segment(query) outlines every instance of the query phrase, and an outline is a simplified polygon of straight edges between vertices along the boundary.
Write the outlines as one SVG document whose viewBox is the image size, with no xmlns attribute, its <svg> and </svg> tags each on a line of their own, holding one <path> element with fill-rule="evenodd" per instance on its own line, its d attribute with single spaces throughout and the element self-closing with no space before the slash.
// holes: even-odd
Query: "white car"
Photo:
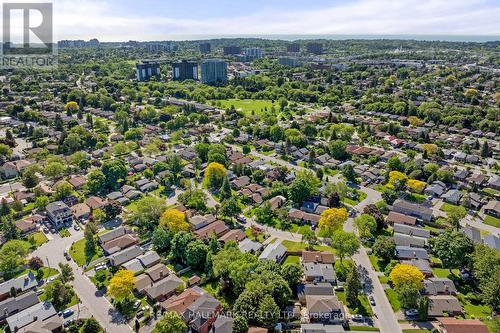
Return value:
<svg viewBox="0 0 500 333">
<path fill-rule="evenodd" d="M 352 320 L 355 321 L 363 321 L 363 316 L 359 314 L 355 314 L 353 315 L 352 316 Z"/>
<path fill-rule="evenodd" d="M 409 309 L 405 311 L 405 315 L 408 317 L 413 317 L 418 316 L 419 313 L 417 309 Z"/>
</svg>

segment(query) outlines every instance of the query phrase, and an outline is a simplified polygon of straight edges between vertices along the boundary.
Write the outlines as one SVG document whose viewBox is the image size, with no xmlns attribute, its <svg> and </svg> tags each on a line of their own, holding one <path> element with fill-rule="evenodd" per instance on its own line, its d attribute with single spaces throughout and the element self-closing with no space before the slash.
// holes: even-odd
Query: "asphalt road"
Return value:
<svg viewBox="0 0 500 333">
<path fill-rule="evenodd" d="M 106 333 L 121 333 L 132 332 L 132 330 L 120 313 L 114 309 L 107 299 L 97 290 L 95 286 L 83 273 L 82 269 L 78 267 L 74 261 L 67 261 L 64 256 L 64 250 L 69 250 L 72 243 L 83 238 L 83 231 L 76 232 L 74 229 L 70 229 L 72 236 L 63 238 L 58 235 L 52 235 L 53 239 L 43 245 L 34 251 L 32 255 L 40 257 L 44 262 L 44 264 L 53 268 L 58 268 L 58 262 L 69 263 L 73 270 L 75 279 L 71 283 L 81 302 L 81 305 L 87 309 L 89 314 L 93 316 L 101 325 L 105 329 Z"/>
</svg>

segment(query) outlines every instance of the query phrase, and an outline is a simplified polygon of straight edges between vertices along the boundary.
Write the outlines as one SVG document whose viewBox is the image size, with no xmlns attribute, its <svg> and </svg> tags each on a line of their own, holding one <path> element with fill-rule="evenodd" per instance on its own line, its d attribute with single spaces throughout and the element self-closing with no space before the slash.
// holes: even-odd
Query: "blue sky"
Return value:
<svg viewBox="0 0 500 333">
<path fill-rule="evenodd" d="M 311 34 L 341 34 L 376 35 L 380 34 L 459 35 L 500 35 L 500 0 L 298 0 L 117 0 L 52 0 L 54 4 L 54 19 L 56 39 L 87 39 L 95 37 L 104 41 L 183 39 L 187 36 L 200 35 L 232 35 Z M 49 0 L 30 0 L 44 2 Z"/>
</svg>

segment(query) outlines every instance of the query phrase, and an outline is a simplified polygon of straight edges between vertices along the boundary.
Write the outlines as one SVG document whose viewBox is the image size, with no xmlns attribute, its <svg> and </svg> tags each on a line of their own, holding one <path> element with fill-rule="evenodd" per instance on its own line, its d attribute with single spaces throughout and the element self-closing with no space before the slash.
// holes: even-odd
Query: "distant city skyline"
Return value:
<svg viewBox="0 0 500 333">
<path fill-rule="evenodd" d="M 55 39 L 84 39 L 97 38 L 102 41 L 207 39 L 208 37 L 258 35 L 373 35 L 475 35 L 500 36 L 500 2 L 495 0 L 406 0 L 402 1 L 382 0 L 357 0 L 353 1 L 323 0 L 304 1 L 300 0 L 255 0 L 251 1 L 223 0 L 162 1 L 154 0 L 137 1 L 131 0 L 54 0 Z"/>
</svg>

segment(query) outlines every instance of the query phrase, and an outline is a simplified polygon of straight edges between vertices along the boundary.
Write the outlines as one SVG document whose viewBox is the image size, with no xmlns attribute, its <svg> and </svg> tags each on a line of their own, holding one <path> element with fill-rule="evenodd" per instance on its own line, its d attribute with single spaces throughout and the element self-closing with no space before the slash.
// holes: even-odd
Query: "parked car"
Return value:
<svg viewBox="0 0 500 333">
<path fill-rule="evenodd" d="M 141 301 L 140 300 L 136 300 L 133 307 L 135 308 L 133 309 L 138 309 L 141 304 Z"/>
<path fill-rule="evenodd" d="M 353 315 L 352 316 L 352 320 L 355 321 L 363 321 L 363 316 L 359 314 L 355 314 Z"/>
<path fill-rule="evenodd" d="M 138 319 L 144 316 L 144 312 L 141 310 L 139 310 L 136 315 L 136 316 Z"/>
<path fill-rule="evenodd" d="M 38 296 L 42 295 L 45 291 L 43 288 L 42 289 L 38 289 L 36 292 L 37 297 Z"/>
<path fill-rule="evenodd" d="M 68 319 L 70 320 L 65 321 L 63 325 L 65 326 L 63 327 L 68 327 L 76 320 L 72 319 Z"/>
<path fill-rule="evenodd" d="M 74 230 L 77 231 L 81 230 L 80 229 L 80 228 L 76 223 L 74 226 Z"/>
<path fill-rule="evenodd" d="M 373 297 L 371 294 L 368 298 L 371 305 L 374 306 L 376 305 L 374 297 Z"/>
<path fill-rule="evenodd" d="M 44 227 L 43 230 L 44 233 L 47 234 L 49 233 L 49 229 L 46 227 Z"/>
<path fill-rule="evenodd" d="M 62 317 L 65 318 L 66 318 L 74 314 L 74 311 L 71 309 L 67 309 L 62 312 Z"/>
<path fill-rule="evenodd" d="M 418 316 L 419 313 L 417 309 L 409 309 L 405 311 L 405 315 L 408 317 L 413 317 Z"/>
</svg>

